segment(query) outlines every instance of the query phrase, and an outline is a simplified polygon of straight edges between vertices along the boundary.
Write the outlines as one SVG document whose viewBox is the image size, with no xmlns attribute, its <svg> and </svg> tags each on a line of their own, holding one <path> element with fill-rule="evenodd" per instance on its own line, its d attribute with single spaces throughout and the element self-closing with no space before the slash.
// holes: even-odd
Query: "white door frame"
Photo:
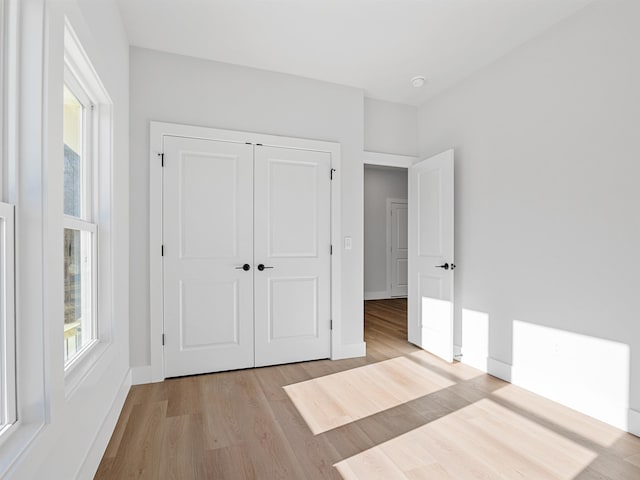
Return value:
<svg viewBox="0 0 640 480">
<path fill-rule="evenodd" d="M 261 134 L 171 123 L 150 121 L 150 213 L 149 240 L 150 282 L 150 350 L 151 382 L 164 381 L 164 365 L 162 339 L 164 329 L 163 306 L 163 267 L 161 254 L 163 225 L 162 196 L 162 166 L 163 136 L 177 136 L 240 143 L 258 144 L 295 149 L 326 152 L 330 154 L 333 173 L 333 180 L 331 184 L 331 242 L 334 247 L 331 259 L 331 314 L 332 318 L 331 345 L 331 358 L 335 357 L 341 344 L 341 247 L 341 177 L 340 173 L 341 161 L 341 149 L 338 143 Z"/>
<path fill-rule="evenodd" d="M 392 257 L 391 253 L 392 241 L 392 235 L 393 225 L 391 215 L 391 209 L 393 204 L 401 204 L 408 205 L 408 199 L 402 199 L 386 198 L 386 256 L 387 260 L 386 264 L 387 270 L 387 294 L 388 298 L 402 298 L 402 296 L 396 297 L 392 297 Z"/>
</svg>

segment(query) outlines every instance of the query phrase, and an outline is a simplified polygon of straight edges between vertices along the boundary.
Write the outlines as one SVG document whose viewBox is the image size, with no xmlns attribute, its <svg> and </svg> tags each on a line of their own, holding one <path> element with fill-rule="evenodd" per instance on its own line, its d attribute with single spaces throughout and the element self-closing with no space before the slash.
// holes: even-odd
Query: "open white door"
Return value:
<svg viewBox="0 0 640 480">
<path fill-rule="evenodd" d="M 453 338 L 454 232 L 454 157 L 452 149 L 417 163 L 409 168 L 409 182 L 408 186 L 409 231 L 408 254 L 409 260 L 408 341 L 450 362 L 453 361 Z"/>
</svg>

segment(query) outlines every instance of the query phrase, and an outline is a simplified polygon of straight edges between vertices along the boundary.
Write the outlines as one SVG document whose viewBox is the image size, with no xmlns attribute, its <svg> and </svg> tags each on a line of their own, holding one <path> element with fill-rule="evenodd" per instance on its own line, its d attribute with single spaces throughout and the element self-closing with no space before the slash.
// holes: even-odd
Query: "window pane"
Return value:
<svg viewBox="0 0 640 480">
<path fill-rule="evenodd" d="M 94 338 L 92 297 L 93 279 L 92 274 L 93 236 L 92 232 L 70 229 L 64 229 L 64 297 L 65 303 L 64 340 L 64 354 L 65 364 L 71 359 Z"/>
<path fill-rule="evenodd" d="M 77 217 L 81 217 L 83 213 L 82 202 L 82 182 L 83 174 L 82 170 L 83 138 L 83 106 L 65 84 L 64 89 L 64 111 L 63 126 L 64 148 L 64 214 Z"/>
</svg>

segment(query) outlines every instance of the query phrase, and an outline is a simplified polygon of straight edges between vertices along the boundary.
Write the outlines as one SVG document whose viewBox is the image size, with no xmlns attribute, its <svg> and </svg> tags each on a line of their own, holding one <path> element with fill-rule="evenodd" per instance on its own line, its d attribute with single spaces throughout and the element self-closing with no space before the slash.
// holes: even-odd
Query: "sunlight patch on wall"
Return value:
<svg viewBox="0 0 640 480">
<path fill-rule="evenodd" d="M 421 336 L 421 344 L 423 348 L 444 359 L 452 359 L 453 355 L 453 333 L 452 312 L 453 306 L 451 301 L 430 297 L 423 294 L 421 300 L 421 323 L 422 327 Z"/>
<path fill-rule="evenodd" d="M 629 396 L 629 368 L 630 355 L 629 346 L 625 344 L 590 336 L 516 320 L 513 324 L 513 346 L 512 383 L 523 387 L 622 429 L 627 429 Z"/>
<path fill-rule="evenodd" d="M 399 357 L 283 387 L 314 435 L 339 427 L 397 406 L 448 387 L 456 383 L 432 371 L 427 367 L 405 357 Z"/>
<path fill-rule="evenodd" d="M 566 480 L 573 479 L 597 457 L 596 453 L 488 399 L 484 399 L 448 415 L 342 461 L 334 465 L 345 480 L 365 479 L 398 479 L 432 478 L 445 479 L 488 478 L 550 478 Z"/>
<path fill-rule="evenodd" d="M 488 367 L 487 363 L 489 354 L 489 315 L 486 313 L 464 308 L 462 310 L 462 351 L 463 355 L 462 360 L 464 363 L 486 372 Z"/>
</svg>

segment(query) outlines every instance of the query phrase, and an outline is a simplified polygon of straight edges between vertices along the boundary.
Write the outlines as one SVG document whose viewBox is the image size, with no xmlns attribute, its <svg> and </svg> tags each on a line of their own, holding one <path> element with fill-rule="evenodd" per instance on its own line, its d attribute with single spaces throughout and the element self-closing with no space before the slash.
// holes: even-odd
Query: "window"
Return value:
<svg viewBox="0 0 640 480">
<path fill-rule="evenodd" d="M 93 205 L 95 158 L 92 147 L 94 116 L 94 104 L 80 82 L 67 66 L 65 74 L 63 101 L 64 175 L 64 358 L 66 368 L 97 340 L 97 233 L 98 227 L 94 220 Z"/>
<path fill-rule="evenodd" d="M 65 373 L 65 395 L 72 395 L 113 339 L 112 298 L 113 220 L 112 216 L 113 140 L 113 103 L 90 60 L 68 20 L 65 18 L 64 41 L 64 78 L 60 88 L 63 106 L 63 144 L 59 156 L 62 178 L 63 216 L 62 229 L 63 281 L 64 310 L 59 326 L 63 328 L 63 358 Z"/>
</svg>

